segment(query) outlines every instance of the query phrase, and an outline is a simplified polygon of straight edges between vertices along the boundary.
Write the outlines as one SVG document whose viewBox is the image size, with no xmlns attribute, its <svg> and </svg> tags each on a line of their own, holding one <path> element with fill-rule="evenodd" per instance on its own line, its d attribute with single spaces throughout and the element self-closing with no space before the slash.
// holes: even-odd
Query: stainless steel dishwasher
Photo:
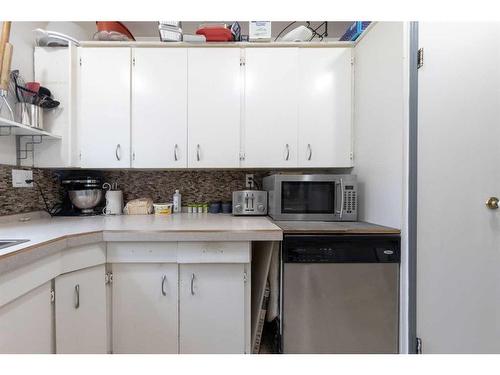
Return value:
<svg viewBox="0 0 500 375">
<path fill-rule="evenodd" d="M 399 282 L 400 236 L 385 235 L 285 235 L 282 247 L 282 272 L 281 347 L 283 353 L 398 353 L 399 319 Z"/>
</svg>

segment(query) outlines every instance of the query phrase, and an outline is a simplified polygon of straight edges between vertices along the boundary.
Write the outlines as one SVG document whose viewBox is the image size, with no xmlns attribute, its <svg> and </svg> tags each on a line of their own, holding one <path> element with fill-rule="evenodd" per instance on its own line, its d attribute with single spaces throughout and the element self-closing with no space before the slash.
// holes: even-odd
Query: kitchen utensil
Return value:
<svg viewBox="0 0 500 375">
<path fill-rule="evenodd" d="M 4 21 L 2 27 L 2 33 L 0 37 L 0 76 L 1 74 L 3 64 L 4 54 L 6 44 L 8 43 L 10 38 L 11 22 L 9 21 Z"/>
<path fill-rule="evenodd" d="M 32 92 L 36 93 L 37 94 L 39 93 L 40 87 L 41 87 L 39 82 L 27 82 L 26 84 L 26 88 Z"/>
<path fill-rule="evenodd" d="M 14 120 L 23 124 L 39 129 L 43 129 L 43 109 L 40 107 L 34 104 L 23 102 L 18 102 L 15 106 L 15 113 Z"/>
<path fill-rule="evenodd" d="M 89 189 L 85 190 L 73 190 L 69 191 L 69 197 L 73 205 L 80 209 L 83 214 L 90 214 L 94 213 L 94 208 L 101 202 L 103 195 L 103 190 L 99 189 Z"/>
<path fill-rule="evenodd" d="M 103 214 L 108 215 L 121 215 L 123 210 L 123 192 L 119 190 L 108 190 L 105 195 L 106 205 L 103 209 Z"/>
</svg>

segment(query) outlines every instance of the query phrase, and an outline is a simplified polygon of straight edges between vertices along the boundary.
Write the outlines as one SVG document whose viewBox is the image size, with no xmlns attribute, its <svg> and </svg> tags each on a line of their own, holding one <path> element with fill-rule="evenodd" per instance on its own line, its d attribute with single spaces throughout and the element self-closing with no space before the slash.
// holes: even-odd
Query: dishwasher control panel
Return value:
<svg viewBox="0 0 500 375">
<path fill-rule="evenodd" d="M 283 262 L 288 263 L 400 263 L 400 237 L 392 235 L 285 235 L 283 242 Z"/>
</svg>

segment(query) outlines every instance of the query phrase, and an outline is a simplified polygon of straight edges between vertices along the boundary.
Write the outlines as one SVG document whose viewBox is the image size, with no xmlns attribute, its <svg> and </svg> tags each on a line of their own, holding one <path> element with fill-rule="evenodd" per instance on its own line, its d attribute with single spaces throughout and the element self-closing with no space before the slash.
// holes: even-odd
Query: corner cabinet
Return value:
<svg viewBox="0 0 500 375">
<path fill-rule="evenodd" d="M 105 272 L 105 266 L 101 265 L 72 272 L 58 276 L 55 280 L 55 295 L 56 353 L 77 354 L 107 354 L 107 324 Z"/>
<path fill-rule="evenodd" d="M 78 80 L 78 92 L 77 108 L 80 167 L 85 168 L 130 168 L 130 120 L 131 98 L 131 48 L 80 48 L 79 60 L 80 68 Z"/>
<path fill-rule="evenodd" d="M 5 354 L 48 354 L 53 353 L 53 331 L 54 327 L 52 313 L 53 306 L 51 302 L 51 282 L 49 281 L 12 301 L 3 306 L 0 306 L 0 353 Z"/>
</svg>

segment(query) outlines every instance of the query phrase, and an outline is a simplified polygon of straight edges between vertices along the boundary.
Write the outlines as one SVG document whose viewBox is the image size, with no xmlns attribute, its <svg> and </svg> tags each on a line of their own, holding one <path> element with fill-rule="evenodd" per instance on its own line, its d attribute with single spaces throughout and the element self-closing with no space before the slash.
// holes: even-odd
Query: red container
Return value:
<svg viewBox="0 0 500 375">
<path fill-rule="evenodd" d="M 98 32 L 102 31 L 113 32 L 117 32 L 122 34 L 126 36 L 131 40 L 135 41 L 135 39 L 128 29 L 123 23 L 116 21 L 96 21 L 96 24 Z"/>
<path fill-rule="evenodd" d="M 226 42 L 233 41 L 233 36 L 231 32 L 228 28 L 220 26 L 206 26 L 198 29 L 196 32 L 197 35 L 204 35 L 207 42 Z"/>
</svg>

